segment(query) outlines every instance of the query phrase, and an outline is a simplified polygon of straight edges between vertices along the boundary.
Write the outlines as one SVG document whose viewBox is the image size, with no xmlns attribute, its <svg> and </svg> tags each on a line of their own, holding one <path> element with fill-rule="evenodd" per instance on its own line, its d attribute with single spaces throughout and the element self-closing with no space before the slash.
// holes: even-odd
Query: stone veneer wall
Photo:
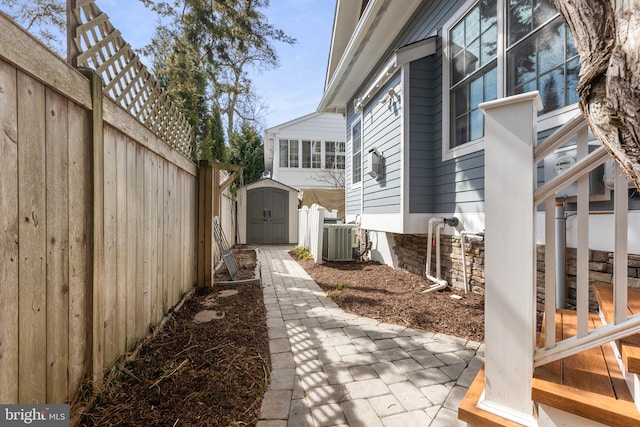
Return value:
<svg viewBox="0 0 640 427">
<path fill-rule="evenodd" d="M 425 275 L 425 269 L 427 246 L 427 234 L 412 235 L 394 234 L 394 248 L 400 268 L 419 275 Z M 448 283 L 456 288 L 463 289 L 462 258 L 460 238 L 448 235 L 441 235 L 441 274 Z M 467 274 L 473 292 L 484 293 L 485 284 L 484 267 L 484 243 L 482 239 L 469 238 L 465 243 L 466 248 Z M 611 284 L 613 274 L 613 252 L 591 250 L 589 257 L 589 278 L 590 284 Z M 567 265 L 567 308 L 575 310 L 576 298 L 576 249 L 568 248 L 566 253 Z M 544 246 L 538 244 L 537 251 L 537 306 L 539 314 L 543 311 L 544 303 Z M 640 255 L 630 254 L 628 264 L 629 287 L 640 287 Z M 597 303 L 590 289 L 590 307 L 591 311 L 597 311 Z M 435 246 L 432 250 L 432 263 L 431 272 L 435 277 Z"/>
<path fill-rule="evenodd" d="M 424 277 L 425 271 L 428 235 L 424 234 L 413 235 L 405 234 L 394 234 L 394 250 L 398 259 L 398 264 L 400 268 Z M 462 263 L 462 256 L 460 238 L 455 236 L 441 235 L 441 276 L 452 286 L 459 289 L 464 289 Z M 474 292 L 483 294 L 485 281 L 484 274 L 484 240 L 470 237 L 465 239 L 467 278 L 470 284 L 470 289 Z M 435 236 L 433 249 L 432 247 L 431 275 L 436 276 L 436 259 Z"/>
</svg>

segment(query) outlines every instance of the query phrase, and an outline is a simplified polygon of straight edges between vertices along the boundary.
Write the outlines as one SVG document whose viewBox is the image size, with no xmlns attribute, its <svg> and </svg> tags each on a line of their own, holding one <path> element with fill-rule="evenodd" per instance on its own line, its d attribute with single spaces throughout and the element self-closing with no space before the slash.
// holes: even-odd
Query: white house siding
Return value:
<svg viewBox="0 0 640 427">
<path fill-rule="evenodd" d="M 342 114 L 322 113 L 313 113 L 271 128 L 267 129 L 265 133 L 265 146 L 267 150 L 272 149 L 273 161 L 271 169 L 266 164 L 266 169 L 271 172 L 271 178 L 286 185 L 297 189 L 304 188 L 335 188 L 335 184 L 321 168 L 302 168 L 302 149 L 300 149 L 299 168 L 283 167 L 280 163 L 280 148 L 279 141 L 283 139 L 300 141 L 305 140 L 322 141 L 322 161 L 324 165 L 324 141 L 345 142 L 345 120 Z"/>
</svg>

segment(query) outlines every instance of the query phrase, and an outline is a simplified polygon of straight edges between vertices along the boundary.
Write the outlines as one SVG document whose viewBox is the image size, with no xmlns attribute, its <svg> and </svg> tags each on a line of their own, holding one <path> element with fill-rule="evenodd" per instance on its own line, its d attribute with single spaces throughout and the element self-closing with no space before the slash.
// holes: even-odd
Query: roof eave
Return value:
<svg viewBox="0 0 640 427">
<path fill-rule="evenodd" d="M 375 66 L 380 62 L 387 53 L 396 37 L 411 19 L 421 0 L 404 0 L 400 7 L 392 7 L 391 0 L 371 0 L 358 24 L 332 76 L 331 75 L 317 110 L 319 112 L 345 112 L 347 104 Z M 397 6 L 397 2 L 393 3 Z"/>
</svg>

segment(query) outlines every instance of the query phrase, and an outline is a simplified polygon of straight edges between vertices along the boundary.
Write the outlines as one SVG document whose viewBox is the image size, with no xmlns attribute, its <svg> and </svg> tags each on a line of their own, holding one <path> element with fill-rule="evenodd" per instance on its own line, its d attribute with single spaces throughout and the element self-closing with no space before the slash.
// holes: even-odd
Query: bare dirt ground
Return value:
<svg viewBox="0 0 640 427">
<path fill-rule="evenodd" d="M 254 426 L 258 420 L 261 402 L 269 380 L 270 363 L 265 308 L 260 287 L 251 283 L 222 284 L 195 294 L 173 313 L 155 338 L 145 341 L 136 354 L 116 364 L 107 377 L 105 390 L 95 398 L 80 399 L 72 405 L 72 413 L 78 425 L 125 426 Z M 386 322 L 453 335 L 479 341 L 483 341 L 484 301 L 482 296 L 453 292 L 449 290 L 423 293 L 429 283 L 421 277 L 372 262 L 358 263 L 327 263 L 317 266 L 311 261 L 299 260 L 300 264 L 337 304 L 346 311 Z M 241 251 L 235 255 L 240 271 L 235 280 L 254 278 L 255 251 Z M 219 318 L 205 323 L 194 322 L 194 316 L 204 310 L 215 311 Z M 216 275 L 216 282 L 229 281 L 230 277 L 223 266 Z"/>
</svg>

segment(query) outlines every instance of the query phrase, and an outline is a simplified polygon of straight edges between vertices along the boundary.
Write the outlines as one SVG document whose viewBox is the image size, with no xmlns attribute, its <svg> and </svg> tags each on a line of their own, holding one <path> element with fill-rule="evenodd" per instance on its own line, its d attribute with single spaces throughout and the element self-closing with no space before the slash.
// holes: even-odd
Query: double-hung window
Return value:
<svg viewBox="0 0 640 427">
<path fill-rule="evenodd" d="M 361 182 L 362 178 L 362 144 L 361 123 L 359 119 L 351 128 L 352 154 L 352 184 L 356 184 Z"/>
<path fill-rule="evenodd" d="M 325 169 L 345 169 L 345 146 L 344 142 L 325 141 Z"/>
<path fill-rule="evenodd" d="M 577 102 L 578 98 L 576 91 L 579 69 L 579 58 L 570 33 L 562 18 L 548 0 L 470 0 L 461 13 L 455 16 L 444 26 L 443 35 L 445 50 L 443 72 L 443 157 L 447 159 L 482 149 L 484 141 L 484 116 L 477 106 L 481 103 L 500 97 L 538 90 L 542 99 L 544 108 L 541 114 L 552 113 Z"/>
<path fill-rule="evenodd" d="M 478 108 L 479 103 L 497 98 L 498 79 L 497 66 L 497 46 L 498 37 L 496 7 L 496 0 L 482 0 L 475 5 L 449 32 L 451 62 L 450 75 L 450 98 L 451 116 L 450 149 L 484 137 L 484 120 L 482 112 Z"/>
<path fill-rule="evenodd" d="M 321 168 L 321 151 L 322 147 L 320 141 L 302 140 L 302 168 Z"/>
<path fill-rule="evenodd" d="M 298 140 L 282 139 L 279 140 L 280 154 L 280 167 L 291 168 L 297 168 L 299 164 L 299 155 Z"/>
<path fill-rule="evenodd" d="M 507 84 L 507 94 L 512 95 L 535 90 L 539 91 L 543 105 L 542 114 L 547 113 L 577 102 L 578 96 L 576 91 L 580 67 L 578 53 L 569 30 L 563 19 L 548 0 L 511 0 L 508 9 Z"/>
</svg>

